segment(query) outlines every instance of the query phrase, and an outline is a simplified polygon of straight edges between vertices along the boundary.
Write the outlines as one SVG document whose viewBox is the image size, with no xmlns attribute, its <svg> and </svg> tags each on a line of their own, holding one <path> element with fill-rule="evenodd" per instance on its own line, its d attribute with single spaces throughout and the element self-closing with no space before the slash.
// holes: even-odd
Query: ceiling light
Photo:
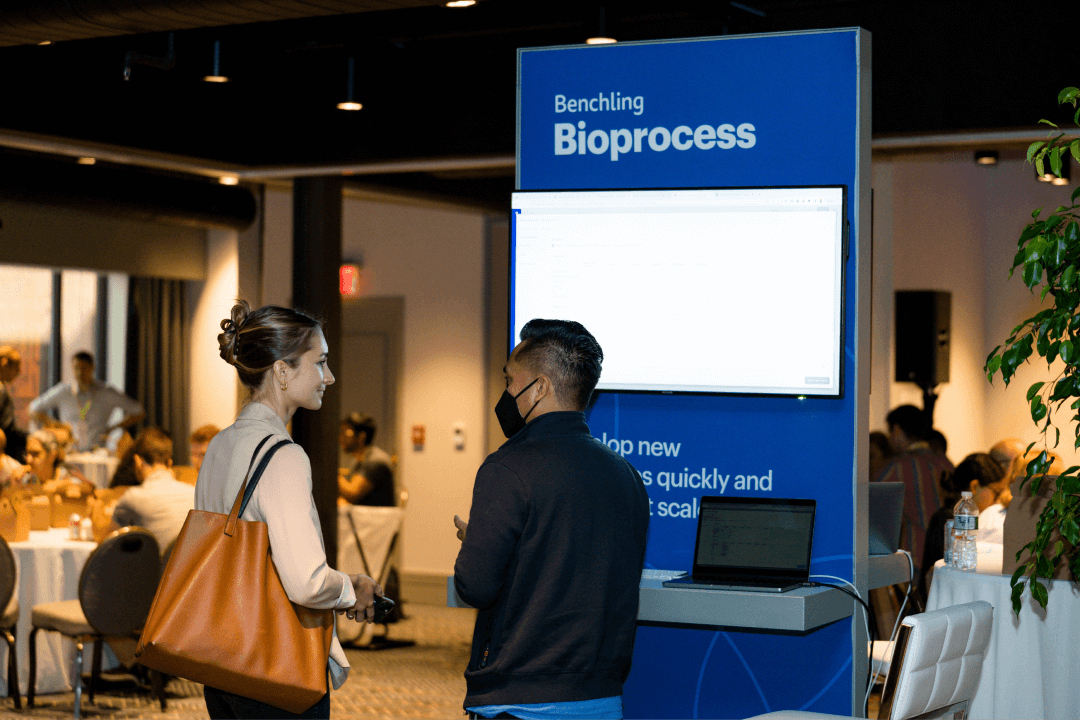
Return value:
<svg viewBox="0 0 1080 720">
<path fill-rule="evenodd" d="M 468 7 L 472 6 L 476 4 L 476 0 L 452 0 L 445 3 L 445 6 L 449 8 L 459 8 Z"/>
<path fill-rule="evenodd" d="M 223 185 L 236 186 L 239 182 L 239 177 L 230 175 L 220 176 L 218 182 Z"/>
<path fill-rule="evenodd" d="M 605 7 L 602 6 L 598 8 L 598 12 L 593 23 L 586 23 L 591 26 L 596 32 L 591 37 L 587 38 L 585 42 L 590 45 L 612 44 L 618 41 L 614 38 L 609 36 L 606 27 L 606 16 Z"/>
<path fill-rule="evenodd" d="M 93 165 L 96 163 L 96 159 L 92 157 L 78 157 L 77 163 L 81 165 Z"/>
<path fill-rule="evenodd" d="M 213 71 L 211 75 L 204 76 L 203 79 L 206 82 L 222 83 L 229 82 L 229 78 L 221 74 L 219 66 L 220 54 L 220 41 L 214 41 L 213 62 Z"/>
<path fill-rule="evenodd" d="M 346 101 L 340 102 L 335 106 L 340 110 L 353 111 L 358 111 L 362 109 L 362 104 L 354 101 L 353 95 L 354 77 L 354 58 L 349 56 L 348 61 L 347 86 Z"/>
<path fill-rule="evenodd" d="M 985 165 L 993 165 L 997 164 L 999 156 L 997 151 L 976 151 L 974 157 L 976 164 Z"/>
<path fill-rule="evenodd" d="M 38 43 L 36 43 L 40 46 L 44 46 L 51 45 L 52 41 L 45 40 Z"/>
</svg>

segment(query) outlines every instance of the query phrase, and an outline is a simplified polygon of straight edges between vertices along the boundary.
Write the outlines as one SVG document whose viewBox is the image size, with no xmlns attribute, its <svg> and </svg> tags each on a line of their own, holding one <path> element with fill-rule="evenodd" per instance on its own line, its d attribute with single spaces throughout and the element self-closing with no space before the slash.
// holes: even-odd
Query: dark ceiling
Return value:
<svg viewBox="0 0 1080 720">
<path fill-rule="evenodd" d="M 132 147 L 248 165 L 311 164 L 514 153 L 516 48 L 581 43 L 593 30 L 601 6 L 596 2 L 483 0 L 472 8 L 452 9 L 421 0 L 37 0 L 4 0 L 0 15 L 0 64 L 5 78 L 0 103 L 0 128 Z M 1056 91 L 1079 80 L 1065 32 L 1057 37 L 1046 32 L 1047 20 L 1074 6 L 1060 2 L 843 0 L 746 0 L 742 3 L 714 0 L 610 1 L 603 3 L 608 33 L 623 41 L 860 26 L 872 31 L 874 134 L 1025 127 L 1055 113 Z M 510 170 L 439 175 L 419 174 L 367 178 L 363 181 L 502 204 L 513 181 Z M 43 46 L 28 44 L 57 25 L 56 14 L 81 5 L 126 6 L 131 17 L 106 28 L 98 17 L 66 23 L 71 39 Z M 171 70 L 134 63 L 130 81 L 122 77 L 127 52 L 164 59 L 171 26 L 176 58 Z M 350 14 L 256 22 L 260 5 L 286 7 L 291 16 L 361 9 Z M 355 58 L 355 98 L 365 106 L 361 112 L 340 112 L 334 105 L 345 97 L 348 57 Z M 211 71 L 214 41 L 220 41 L 220 69 L 232 82 L 214 85 L 200 80 Z M 45 6 L 55 6 L 58 12 L 42 21 Z"/>
</svg>

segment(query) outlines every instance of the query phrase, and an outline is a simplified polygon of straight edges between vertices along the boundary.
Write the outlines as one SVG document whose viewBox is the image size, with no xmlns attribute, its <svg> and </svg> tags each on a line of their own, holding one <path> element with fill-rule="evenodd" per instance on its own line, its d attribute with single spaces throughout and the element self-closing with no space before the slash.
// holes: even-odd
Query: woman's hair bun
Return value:
<svg viewBox="0 0 1080 720">
<path fill-rule="evenodd" d="M 220 326 L 223 332 L 217 336 L 219 346 L 220 356 L 231 365 L 236 365 L 236 359 L 239 343 L 239 334 L 251 311 L 249 304 L 241 299 L 234 305 L 228 318 L 221 321 Z"/>
</svg>

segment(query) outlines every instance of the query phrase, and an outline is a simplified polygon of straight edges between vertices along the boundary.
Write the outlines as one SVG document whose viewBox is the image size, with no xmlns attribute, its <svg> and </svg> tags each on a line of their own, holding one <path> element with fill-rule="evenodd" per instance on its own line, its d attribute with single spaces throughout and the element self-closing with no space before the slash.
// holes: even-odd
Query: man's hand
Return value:
<svg viewBox="0 0 1080 720">
<path fill-rule="evenodd" d="M 454 517 L 454 523 L 457 528 L 457 536 L 459 540 L 464 541 L 468 523 L 460 518 L 460 516 L 456 515 Z"/>
<path fill-rule="evenodd" d="M 361 574 L 349 575 L 357 598 L 355 605 L 350 608 L 338 610 L 339 614 L 345 614 L 347 619 L 371 623 L 374 617 L 374 596 L 382 597 L 384 592 L 380 585 L 367 575 Z"/>
</svg>

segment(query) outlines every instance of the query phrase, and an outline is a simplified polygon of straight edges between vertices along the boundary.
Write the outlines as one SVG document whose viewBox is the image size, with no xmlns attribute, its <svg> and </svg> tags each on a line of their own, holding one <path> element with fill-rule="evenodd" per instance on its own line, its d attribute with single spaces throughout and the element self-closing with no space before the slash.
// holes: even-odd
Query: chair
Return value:
<svg viewBox="0 0 1080 720">
<path fill-rule="evenodd" d="M 34 707 L 36 676 L 36 637 L 39 630 L 55 631 L 74 639 L 76 643 L 73 684 L 75 691 L 74 717 L 79 719 L 82 690 L 83 649 L 85 642 L 95 641 L 88 699 L 93 702 L 96 683 L 100 676 L 103 641 L 108 637 L 137 637 L 147 619 L 161 574 L 161 561 L 157 542 L 149 532 L 140 527 L 125 527 L 110 533 L 90 555 L 80 574 L 78 589 L 78 599 L 40 604 L 33 607 L 29 639 L 30 665 L 27 699 L 30 708 Z M 156 673 L 153 678 L 153 689 L 161 704 L 162 711 L 166 708 L 163 683 Z"/>
<path fill-rule="evenodd" d="M 19 687 L 15 635 L 19 614 L 19 608 L 17 600 L 17 576 L 15 558 L 6 540 L 0 536 L 0 614 L 0 630 L 8 646 L 8 695 L 13 698 L 14 706 L 17 710 L 22 708 Z"/>
<path fill-rule="evenodd" d="M 993 619 L 993 607 L 986 601 L 977 601 L 910 616 L 902 622 L 896 642 L 893 664 L 884 687 L 878 718 L 892 720 L 956 718 L 966 720 L 969 704 L 978 688 L 983 662 L 989 642 Z M 812 719 L 848 717 L 798 711 L 778 711 L 759 716 L 755 718 Z"/>
</svg>

